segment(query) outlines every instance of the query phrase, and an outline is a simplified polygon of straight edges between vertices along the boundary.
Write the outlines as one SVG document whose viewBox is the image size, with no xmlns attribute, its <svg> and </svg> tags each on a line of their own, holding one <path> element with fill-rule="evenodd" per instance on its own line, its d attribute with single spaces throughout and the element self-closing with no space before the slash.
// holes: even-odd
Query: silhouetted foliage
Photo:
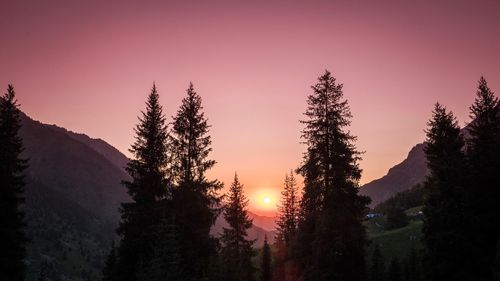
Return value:
<svg viewBox="0 0 500 281">
<path fill-rule="evenodd" d="M 126 169 L 132 180 L 123 182 L 133 202 L 122 203 L 121 209 L 122 219 L 117 232 L 123 237 L 118 249 L 118 266 L 116 279 L 123 281 L 137 279 L 136 272 L 140 262 L 149 263 L 152 259 L 156 227 L 167 216 L 166 201 L 171 195 L 170 175 L 168 174 L 169 158 L 167 151 L 167 130 L 164 117 L 155 84 L 152 89 L 147 102 L 147 111 L 143 112 L 135 131 L 135 142 L 130 150 L 134 157 L 128 164 Z"/>
<path fill-rule="evenodd" d="M 396 194 L 390 198 L 376 206 L 373 211 L 377 213 L 387 214 L 390 210 L 397 207 L 405 210 L 415 207 L 420 206 L 424 204 L 424 187 L 422 184 L 417 184 L 409 190 L 403 191 Z"/>
<path fill-rule="evenodd" d="M 179 240 L 177 228 L 175 225 L 171 224 L 166 221 L 162 221 L 159 225 L 155 227 L 156 230 L 154 239 L 155 243 L 152 257 L 150 262 L 140 261 L 137 276 L 139 281 L 161 281 L 165 280 L 174 281 L 180 281 L 184 280 L 179 265 L 179 249 L 178 244 Z"/>
<path fill-rule="evenodd" d="M 409 219 L 405 212 L 406 211 L 402 207 L 397 205 L 394 205 L 387 209 L 385 214 L 386 220 L 384 226 L 384 230 L 389 230 L 403 227 L 409 224 Z"/>
<path fill-rule="evenodd" d="M 114 241 L 113 241 L 104 266 L 103 271 L 103 281 L 112 281 L 117 280 L 116 277 L 118 276 L 118 272 L 116 272 L 118 269 L 118 256 L 117 249 L 115 245 Z"/>
<path fill-rule="evenodd" d="M 252 220 L 248 217 L 246 207 L 247 209 L 248 202 L 243 192 L 243 186 L 239 181 L 236 174 L 234 180 L 230 188 L 228 196 L 228 201 L 224 209 L 224 217 L 230 227 L 224 228 L 221 238 L 222 247 L 221 256 L 223 263 L 223 280 L 232 281 L 250 281 L 254 280 L 255 269 L 252 264 L 252 258 L 255 254 L 252 248 L 254 241 L 247 239 L 247 231 L 252 227 Z"/>
<path fill-rule="evenodd" d="M 421 281 L 422 279 L 422 269 L 421 258 L 418 254 L 416 249 L 414 245 L 412 244 L 411 248 L 410 253 L 407 259 L 406 259 L 404 271 L 405 275 L 405 280 L 408 281 Z"/>
<path fill-rule="evenodd" d="M 211 138 L 209 134 L 209 126 L 203 112 L 201 97 L 195 91 L 191 83 L 187 90 L 187 95 L 182 101 L 181 106 L 173 120 L 173 126 L 170 137 L 172 145 L 173 167 L 172 165 L 173 179 L 176 187 L 173 191 L 172 197 L 174 222 L 179 228 L 180 264 L 184 271 L 184 280 L 200 280 L 207 277 L 210 260 L 216 253 L 216 240 L 210 236 L 210 229 L 219 213 L 220 196 L 216 193 L 222 187 L 222 183 L 216 180 L 207 181 L 205 173 L 214 166 L 216 162 L 207 158 L 211 151 Z"/>
<path fill-rule="evenodd" d="M 497 241 L 500 234 L 500 140 L 500 109 L 499 100 L 489 88 L 485 79 L 481 76 L 474 104 L 470 107 L 471 121 L 468 132 L 470 136 L 467 142 L 467 151 L 471 172 L 471 183 L 466 190 L 469 209 L 467 215 L 469 235 L 467 242 L 471 244 L 471 250 L 468 254 L 474 257 L 468 267 L 476 280 L 491 280 Z"/>
<path fill-rule="evenodd" d="M 267 236 L 266 234 L 262 251 L 261 268 L 260 266 L 261 271 L 260 276 L 260 281 L 271 281 L 272 276 L 271 269 L 271 250 L 267 240 Z"/>
<path fill-rule="evenodd" d="M 285 176 L 284 187 L 283 191 L 281 193 L 281 201 L 278 207 L 278 213 L 276 221 L 277 228 L 276 229 L 276 242 L 284 243 L 286 247 L 289 247 L 292 240 L 295 237 L 297 229 L 299 213 L 299 208 L 298 187 L 292 170 L 290 174 Z"/>
<path fill-rule="evenodd" d="M 360 155 L 354 144 L 356 137 L 352 136 L 346 129 L 350 124 L 351 113 L 346 100 L 343 101 L 342 84 L 337 84 L 335 78 L 326 70 L 316 85 L 312 86 L 313 92 L 307 99 L 308 106 L 305 114 L 307 119 L 301 122 L 306 125 L 301 134 L 308 151 L 304 154 L 303 162 L 297 171 L 304 177 L 304 188 L 301 204 L 301 210 L 295 255 L 302 268 L 302 278 L 306 281 L 313 280 L 317 281 L 328 280 L 364 280 L 366 275 L 365 260 L 366 232 L 362 222 L 365 213 L 369 198 L 358 195 L 358 183 L 361 175 L 361 171 L 358 165 Z"/>
<path fill-rule="evenodd" d="M 369 273 L 370 273 L 370 281 L 385 281 L 386 279 L 386 275 L 385 260 L 383 255 L 381 254 L 380 249 L 378 244 L 376 244 L 372 255 Z"/>
<path fill-rule="evenodd" d="M 24 187 L 25 185 L 23 173 L 27 166 L 27 161 L 20 157 L 23 147 L 22 141 L 18 134 L 21 126 L 20 113 L 13 86 L 9 84 L 6 93 L 0 99 L 0 244 L 0 279 L 4 280 L 19 281 L 24 280 L 26 273 L 26 266 L 24 262 L 26 255 L 26 245 L 28 241 L 25 232 L 25 214 L 21 207 L 24 202 Z"/>
<path fill-rule="evenodd" d="M 462 271 L 466 268 L 467 258 L 465 248 L 467 242 L 464 237 L 464 185 L 466 181 L 466 160 L 463 151 L 464 141 L 460 133 L 460 129 L 455 118 L 451 112 L 447 112 L 445 107 L 436 103 L 431 120 L 428 124 L 425 152 L 430 173 L 425 184 L 427 194 L 424 209 L 424 224 L 423 228 L 425 251 L 425 272 L 428 280 L 441 280 L 445 279 L 458 280 L 469 280 L 473 276 L 468 276 Z"/>
</svg>

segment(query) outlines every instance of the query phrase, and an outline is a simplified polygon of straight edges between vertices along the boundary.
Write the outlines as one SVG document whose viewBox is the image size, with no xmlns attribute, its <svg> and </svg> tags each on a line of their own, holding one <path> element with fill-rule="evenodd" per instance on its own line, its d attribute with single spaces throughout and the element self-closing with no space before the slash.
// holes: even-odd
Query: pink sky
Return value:
<svg viewBox="0 0 500 281">
<path fill-rule="evenodd" d="M 202 97 L 212 130 L 214 157 L 219 163 L 210 174 L 229 184 L 236 170 L 245 186 L 254 211 L 269 213 L 256 204 L 265 193 L 277 198 L 286 171 L 298 167 L 304 148 L 299 142 L 302 115 L 311 86 L 325 69 L 329 69 L 344 86 L 344 93 L 350 104 L 354 116 L 351 131 L 358 136 L 357 148 L 366 151 L 362 163 L 364 183 L 383 176 L 390 167 L 404 159 L 410 148 L 424 139 L 424 130 L 434 102 L 440 101 L 454 111 L 462 125 L 468 121 L 468 107 L 473 101 L 477 80 L 483 74 L 493 90 L 500 94 L 500 1 L 215 1 L 41 1 L 3 0 L 0 4 L 0 85 L 4 90 L 9 82 L 14 84 L 23 110 L 36 119 L 105 140 L 125 153 L 133 140 L 133 128 L 154 80 L 157 84 L 167 116 L 174 116 L 190 80 Z"/>
</svg>

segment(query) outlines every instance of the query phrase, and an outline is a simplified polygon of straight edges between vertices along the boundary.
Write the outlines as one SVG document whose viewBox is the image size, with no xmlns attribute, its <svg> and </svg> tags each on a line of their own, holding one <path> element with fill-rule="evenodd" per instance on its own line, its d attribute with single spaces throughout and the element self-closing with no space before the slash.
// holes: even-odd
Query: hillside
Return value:
<svg viewBox="0 0 500 281">
<path fill-rule="evenodd" d="M 372 200 L 371 207 L 375 206 L 380 203 L 388 199 L 393 195 L 399 192 L 407 190 L 415 185 L 424 181 L 427 173 L 427 169 L 424 151 L 423 152 L 424 144 L 422 143 L 413 147 L 408 154 L 405 160 L 390 169 L 384 177 L 373 181 L 362 186 L 360 190 L 360 194 L 369 196 Z"/>
<path fill-rule="evenodd" d="M 26 200 L 25 208 L 27 216 L 28 234 L 31 240 L 28 251 L 29 280 L 35 280 L 42 265 L 50 272 L 50 277 L 54 280 L 98 280 L 111 241 L 116 238 L 115 230 L 119 219 L 118 207 L 121 202 L 130 200 L 120 181 L 129 178 L 123 168 L 129 160 L 123 154 L 103 140 L 91 138 L 83 134 L 75 133 L 59 127 L 38 122 L 22 114 L 22 127 L 20 132 L 25 148 L 22 157 L 29 159 L 29 167 L 26 172 L 26 186 L 25 190 Z M 255 226 L 249 231 L 249 238 L 256 239 L 256 246 L 261 246 L 265 235 L 272 241 L 274 233 Z M 219 219 L 211 232 L 218 233 L 225 223 Z M 262 219 L 256 217 L 256 223 Z"/>
</svg>

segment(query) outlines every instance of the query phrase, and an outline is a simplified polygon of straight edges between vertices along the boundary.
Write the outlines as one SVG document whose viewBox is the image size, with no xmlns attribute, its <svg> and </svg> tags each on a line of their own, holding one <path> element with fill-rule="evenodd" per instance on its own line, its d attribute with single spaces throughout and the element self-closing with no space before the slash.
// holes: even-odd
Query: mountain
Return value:
<svg viewBox="0 0 500 281">
<path fill-rule="evenodd" d="M 29 244 L 27 261 L 29 265 L 28 281 L 37 280 L 37 275 L 42 267 L 49 272 L 50 280 L 99 280 L 103 264 L 112 240 L 118 239 L 115 232 L 119 219 L 119 204 L 130 199 L 120 181 L 130 178 L 124 169 L 128 159 L 121 152 L 101 139 L 94 139 L 84 134 L 76 133 L 57 126 L 44 124 L 34 120 L 22 113 L 21 117 L 22 125 L 20 133 L 25 149 L 21 157 L 29 159 L 29 167 L 26 172 L 25 203 L 28 236 L 31 240 Z M 272 241 L 275 233 L 254 225 L 249 232 L 249 239 L 256 239 L 256 246 L 262 246 L 265 234 Z M 218 219 L 211 233 L 219 233 L 226 224 L 223 220 Z M 270 226 L 264 217 L 259 217 L 255 220 L 265 227 Z"/>
<path fill-rule="evenodd" d="M 35 121 L 23 114 L 21 117 L 22 125 L 20 132 L 25 148 L 22 157 L 29 159 L 29 167 L 26 172 L 25 205 L 28 227 L 28 235 L 31 240 L 28 251 L 29 280 L 35 280 L 39 270 L 43 266 L 48 267 L 52 278 L 56 280 L 62 276 L 67 280 L 96 280 L 98 276 L 111 240 L 115 237 L 115 230 L 118 220 L 118 209 L 120 202 L 130 200 L 120 182 L 129 177 L 122 168 L 118 167 L 114 161 L 120 160 L 113 151 L 113 147 L 100 140 L 95 140 L 83 135 L 73 133 L 52 125 L 48 125 Z M 112 161 L 106 157 L 113 155 Z"/>
<path fill-rule="evenodd" d="M 395 194 L 409 189 L 419 183 L 424 181 L 428 171 L 427 168 L 425 154 L 423 150 L 425 143 L 420 143 L 413 147 L 408 154 L 408 156 L 400 163 L 390 169 L 386 175 L 379 179 L 373 181 L 361 186 L 359 194 L 369 196 L 372 200 L 371 207 L 375 206 L 391 197 Z"/>
<path fill-rule="evenodd" d="M 261 228 L 267 231 L 275 231 L 276 227 L 276 219 L 275 217 L 261 216 L 249 211 L 248 213 L 249 217 L 253 220 L 253 224 L 256 226 Z"/>
<path fill-rule="evenodd" d="M 249 239 L 255 240 L 254 247 L 263 247 L 265 235 L 267 237 L 270 244 L 274 243 L 275 232 L 264 229 L 258 226 L 254 223 L 247 233 Z M 214 225 L 211 230 L 211 234 L 216 237 L 222 234 L 224 228 L 230 227 L 221 214 L 217 219 Z M 249 217 L 252 218 L 253 213 L 248 212 Z"/>
</svg>

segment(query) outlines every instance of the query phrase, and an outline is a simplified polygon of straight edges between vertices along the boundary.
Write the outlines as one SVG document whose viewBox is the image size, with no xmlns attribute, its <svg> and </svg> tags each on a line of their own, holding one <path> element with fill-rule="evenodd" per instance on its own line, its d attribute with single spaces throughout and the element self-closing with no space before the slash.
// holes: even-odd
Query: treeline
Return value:
<svg viewBox="0 0 500 281">
<path fill-rule="evenodd" d="M 133 180 L 124 183 L 133 200 L 121 206 L 122 221 L 117 231 L 121 238 L 118 245 L 112 249 L 103 272 L 104 280 L 150 280 L 239 280 L 362 280 L 366 279 L 365 260 L 366 232 L 362 222 L 370 199 L 358 195 L 358 184 L 361 174 L 359 166 L 360 154 L 354 144 L 356 138 L 349 133 L 351 113 L 342 91 L 342 84 L 338 84 L 330 72 L 326 71 L 312 88 L 312 93 L 308 96 L 302 137 L 307 146 L 307 151 L 299 168 L 286 175 L 279 212 L 276 242 L 272 248 L 266 241 L 261 252 L 258 273 L 254 261 L 256 254 L 246 233 L 253 223 L 246 212 L 248 202 L 243 191 L 243 186 L 236 175 L 228 193 L 224 197 L 218 194 L 222 185 L 219 181 L 206 179 L 206 172 L 216 164 L 209 158 L 211 141 L 207 120 L 204 115 L 201 98 L 190 85 L 179 109 L 168 126 L 154 84 L 136 130 L 136 140 L 130 151 L 135 156 L 126 168 Z M 219 238 L 210 235 L 209 230 L 221 212 L 228 224 Z M 304 179 L 304 189 L 300 195 L 294 173 L 300 173 Z"/>
<path fill-rule="evenodd" d="M 209 157 L 212 150 L 207 118 L 204 114 L 201 98 L 191 83 L 176 114 L 169 121 L 165 116 L 154 83 L 135 131 L 135 141 L 130 148 L 133 158 L 126 167 L 131 180 L 123 182 L 132 200 L 121 205 L 121 221 L 117 231 L 120 238 L 112 247 L 103 270 L 103 281 L 203 280 L 246 281 L 293 281 L 434 280 L 500 280 L 500 106 L 498 100 L 481 77 L 475 102 L 471 107 L 471 121 L 464 137 L 453 114 L 437 103 L 428 127 L 425 152 L 430 173 L 424 185 L 424 250 L 420 254 L 414 247 L 406 261 L 391 260 L 387 267 L 377 244 L 368 265 L 366 249 L 369 243 L 363 221 L 371 199 L 358 195 L 361 154 L 355 146 L 356 137 L 349 132 L 351 113 L 340 83 L 327 70 L 318 79 L 307 99 L 302 140 L 307 148 L 300 167 L 286 175 L 279 208 L 276 243 L 270 246 L 266 240 L 257 264 L 253 242 L 246 234 L 253 223 L 247 214 L 248 201 L 244 194 L 243 186 L 236 174 L 227 194 L 219 194 L 223 184 L 215 179 L 208 179 L 206 173 L 217 163 Z M 23 201 L 23 172 L 26 167 L 26 160 L 21 159 L 22 141 L 17 135 L 20 126 L 19 113 L 13 88 L 10 84 L 7 92 L 0 100 L 0 207 L 0 244 L 0 276 L 2 280 L 24 280 L 26 269 L 23 259 L 26 255 L 23 212 L 20 207 Z M 421 186 L 386 204 L 401 210 L 419 201 Z M 221 213 L 229 224 L 218 238 L 210 235 L 210 229 Z M 300 174 L 305 181 L 300 192 L 294 174 Z M 39 280 L 48 280 L 41 271 Z"/>
</svg>

